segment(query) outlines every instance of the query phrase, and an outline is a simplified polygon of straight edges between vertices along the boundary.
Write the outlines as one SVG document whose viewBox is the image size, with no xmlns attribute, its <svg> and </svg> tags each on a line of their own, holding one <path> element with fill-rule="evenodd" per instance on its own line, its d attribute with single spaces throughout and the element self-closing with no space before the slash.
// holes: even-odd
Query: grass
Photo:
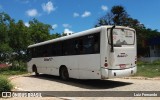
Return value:
<svg viewBox="0 0 160 100">
<path fill-rule="evenodd" d="M 137 72 L 135 76 L 140 76 L 152 78 L 155 77 L 160 77 L 160 61 L 156 61 L 152 63 L 142 62 L 139 61 L 137 65 Z"/>
<path fill-rule="evenodd" d="M 8 91 L 12 91 L 10 90 L 14 87 L 13 86 L 10 81 L 6 76 L 0 76 L 0 92 Z"/>
<path fill-rule="evenodd" d="M 4 67 L 1 67 L 0 70 L 0 75 L 8 76 L 17 75 L 23 74 L 27 73 L 27 67 L 26 63 L 22 62 L 19 62 L 15 61 L 11 64 L 13 65 L 9 67 L 8 66 Z"/>
<path fill-rule="evenodd" d="M 3 70 L 5 71 L 0 71 L 0 74 L 6 76 L 18 75 L 25 74 L 28 72 L 26 71 L 14 70 Z"/>
<path fill-rule="evenodd" d="M 6 66 L 5 64 L 1 64 L 0 68 L 0 94 L 1 92 L 4 91 L 11 91 L 13 89 L 13 85 L 8 78 L 9 77 L 13 75 L 19 75 L 27 73 L 27 67 L 26 63 L 22 62 L 15 62 L 11 65 L 13 66 Z M 1 97 L 1 93 L 0 95 L 0 99 Z"/>
</svg>

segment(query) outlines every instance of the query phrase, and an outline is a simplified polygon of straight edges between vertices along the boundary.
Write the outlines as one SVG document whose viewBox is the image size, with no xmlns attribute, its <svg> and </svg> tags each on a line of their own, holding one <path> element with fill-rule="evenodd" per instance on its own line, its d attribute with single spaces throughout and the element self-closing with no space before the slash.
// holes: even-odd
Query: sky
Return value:
<svg viewBox="0 0 160 100">
<path fill-rule="evenodd" d="M 147 28 L 156 29 L 160 32 L 160 0 L 0 0 L 0 12 L 4 12 L 10 15 L 15 21 L 22 20 L 23 20 L 26 26 L 29 26 L 28 22 L 34 18 L 38 19 L 41 22 L 52 25 L 52 26 L 54 30 L 51 31 L 51 34 L 55 33 L 59 33 L 66 32 L 66 33 L 70 32 L 74 32 L 74 33 L 86 30 L 94 27 L 94 26 L 98 21 L 99 18 L 103 16 L 110 11 L 113 6 L 118 5 L 122 5 L 130 16 L 131 17 L 140 21 L 140 23 L 144 24 Z"/>
</svg>

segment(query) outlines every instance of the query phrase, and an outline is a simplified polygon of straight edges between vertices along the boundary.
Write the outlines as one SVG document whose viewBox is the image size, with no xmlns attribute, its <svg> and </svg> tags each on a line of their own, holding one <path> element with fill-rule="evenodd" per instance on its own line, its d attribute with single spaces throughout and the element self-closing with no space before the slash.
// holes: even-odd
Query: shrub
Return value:
<svg viewBox="0 0 160 100">
<path fill-rule="evenodd" d="M 9 65 L 4 63 L 5 64 L 1 63 L 0 66 L 0 71 L 8 70 L 8 69 L 10 66 Z"/>
<path fill-rule="evenodd" d="M 153 64 L 158 65 L 160 65 L 160 60 L 157 60 L 153 61 Z"/>
<path fill-rule="evenodd" d="M 137 61 L 137 65 L 139 66 L 140 65 L 146 65 L 151 64 L 149 62 L 139 61 Z"/>
<path fill-rule="evenodd" d="M 11 91 L 11 90 L 13 87 L 13 86 L 7 78 L 3 76 L 0 76 L 0 92 Z"/>
<path fill-rule="evenodd" d="M 10 69 L 12 70 L 25 71 L 27 70 L 27 64 L 25 62 L 19 61 L 20 62 L 16 61 L 14 61 L 13 60 L 12 65 Z"/>
</svg>

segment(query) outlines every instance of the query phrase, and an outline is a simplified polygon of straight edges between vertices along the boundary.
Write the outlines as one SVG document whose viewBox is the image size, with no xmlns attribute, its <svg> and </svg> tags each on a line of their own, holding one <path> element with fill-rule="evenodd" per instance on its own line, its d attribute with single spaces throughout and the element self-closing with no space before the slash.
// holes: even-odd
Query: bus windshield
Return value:
<svg viewBox="0 0 160 100">
<path fill-rule="evenodd" d="M 113 43 L 114 47 L 121 47 L 123 45 L 134 45 L 135 38 L 135 34 L 133 30 L 126 29 L 116 28 L 118 29 L 113 29 Z M 110 43 L 111 38 L 110 40 L 110 34 L 111 36 L 110 31 L 112 29 L 108 29 L 108 35 L 109 45 L 111 42 Z"/>
</svg>

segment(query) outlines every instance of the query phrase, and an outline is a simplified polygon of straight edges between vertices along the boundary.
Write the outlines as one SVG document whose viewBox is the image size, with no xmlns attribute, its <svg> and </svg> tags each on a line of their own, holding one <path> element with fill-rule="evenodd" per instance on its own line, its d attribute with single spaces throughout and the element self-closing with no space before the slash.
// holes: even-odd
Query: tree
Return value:
<svg viewBox="0 0 160 100">
<path fill-rule="evenodd" d="M 9 15 L 3 12 L 1 13 L 0 14 L 0 60 L 2 61 L 6 61 L 4 62 L 8 61 L 10 53 L 12 52 L 12 49 L 9 45 L 9 36 L 8 32 L 9 28 L 8 26 L 11 20 L 12 20 Z"/>
<path fill-rule="evenodd" d="M 112 19 L 115 25 L 123 25 L 127 24 L 127 20 L 126 20 L 128 17 L 128 15 L 124 8 L 125 7 L 119 6 L 113 6 L 111 10 L 113 18 L 112 16 Z"/>
<path fill-rule="evenodd" d="M 51 39 L 56 38 L 62 36 L 58 33 L 50 35 L 50 30 L 52 29 L 51 25 L 40 22 L 36 19 L 34 19 L 29 22 L 30 26 L 28 27 L 25 26 L 23 21 L 22 20 L 18 20 L 16 23 L 14 19 L 13 19 L 7 14 L 3 12 L 1 12 L 0 15 L 0 61 L 1 61 L 5 62 L 9 60 L 11 61 L 16 60 L 20 61 L 21 60 L 25 60 L 26 56 L 26 50 L 28 45 L 45 41 Z"/>
<path fill-rule="evenodd" d="M 39 20 L 34 19 L 28 23 L 30 24 L 29 29 L 30 38 L 32 42 L 33 43 L 37 43 L 45 41 L 49 39 L 50 39 L 50 30 L 52 29 L 51 25 L 42 23 L 42 22 L 37 21 Z"/>
<path fill-rule="evenodd" d="M 124 8 L 125 7 L 121 6 L 117 5 L 119 6 L 113 6 L 110 12 L 109 12 L 104 16 L 103 16 L 99 19 L 97 24 L 94 26 L 97 27 L 103 25 L 113 25 L 128 26 L 135 29 L 137 34 L 137 43 L 138 49 L 145 48 L 145 45 L 143 44 L 147 44 L 145 42 L 152 38 L 156 36 L 160 36 L 160 33 L 156 30 L 152 30 L 147 28 L 141 23 L 138 20 L 131 17 L 130 16 Z"/>
<path fill-rule="evenodd" d="M 12 21 L 10 23 L 10 29 L 9 27 L 10 31 L 9 29 L 10 39 L 10 46 L 13 50 L 13 52 L 16 56 L 15 59 L 17 60 L 21 60 L 19 59 L 23 60 L 23 57 L 26 52 L 27 46 L 31 43 L 30 40 L 27 27 L 25 26 L 23 21 L 21 20 L 20 20 L 16 23 Z"/>
<path fill-rule="evenodd" d="M 128 26 L 134 28 L 136 27 L 137 29 L 137 27 L 144 28 L 144 25 L 142 24 L 136 19 L 131 18 L 124 8 L 124 7 L 119 5 L 117 6 L 113 6 L 110 12 L 106 14 L 106 15 L 102 17 L 98 20 L 98 24 L 95 25 L 95 27 L 103 25 L 113 25 Z"/>
<path fill-rule="evenodd" d="M 50 39 L 53 39 L 61 37 L 61 34 L 59 33 L 54 33 L 56 34 L 51 34 L 50 37 Z"/>
</svg>

